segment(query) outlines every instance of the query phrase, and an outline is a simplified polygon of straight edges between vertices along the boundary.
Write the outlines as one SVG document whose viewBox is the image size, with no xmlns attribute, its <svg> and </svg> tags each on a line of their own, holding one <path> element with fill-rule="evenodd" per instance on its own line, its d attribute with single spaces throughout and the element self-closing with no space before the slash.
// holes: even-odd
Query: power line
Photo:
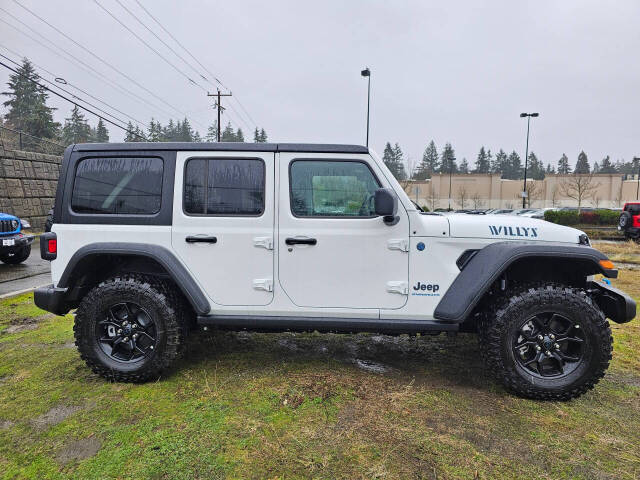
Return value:
<svg viewBox="0 0 640 480">
<path fill-rule="evenodd" d="M 179 114 L 186 116 L 181 110 L 167 102 L 161 97 L 157 95 L 147 88 L 99 56 L 83 45 L 72 38 L 61 30 L 56 27 L 16 0 L 13 0 L 16 4 L 44 23 L 71 42 L 88 53 L 102 63 L 125 78 L 129 81 L 143 90 Z"/>
<path fill-rule="evenodd" d="M 193 55 L 169 30 L 163 26 L 161 22 L 147 10 L 139 0 L 135 0 L 139 7 L 178 45 L 207 73 L 221 86 L 230 93 L 230 89 L 223 84 L 219 78 L 214 74 Z M 235 95 L 233 98 L 244 112 L 248 118 L 250 123 L 252 123 L 257 129 L 257 124 L 244 106 Z M 243 117 L 232 108 L 234 107 L 230 104 L 231 109 L 241 118 Z M 203 78 L 213 85 L 211 81 L 199 73 Z M 119 2 L 120 4 L 120 0 L 115 0 Z M 245 125 L 250 128 L 246 123 Z M 154 34 L 154 36 L 158 36 Z"/>
<path fill-rule="evenodd" d="M 53 73 L 40 65 L 39 65 L 34 62 L 30 62 L 36 67 L 52 76 L 57 83 L 59 80 L 63 80 L 64 84 L 79 91 L 100 103 L 132 120 L 142 127 L 144 127 L 144 123 L 134 117 L 131 116 L 88 92 L 75 85 L 63 78 Z M 15 55 L 20 58 L 25 58 L 25 56 L 5 46 L 0 44 L 0 47 Z M 19 66 L 19 63 L 5 56 L 0 54 L 4 58 Z M 67 91 L 56 85 L 53 85 L 67 93 L 68 93 L 77 98 L 73 93 Z M 42 77 L 41 78 L 49 83 L 53 84 Z M 114 119 L 116 117 L 110 114 Z"/>
<path fill-rule="evenodd" d="M 176 66 L 160 53 L 150 45 L 125 24 L 120 20 L 97 0 L 93 1 L 104 11 L 142 43 L 168 64 L 181 75 L 185 77 L 188 81 L 190 83 L 205 91 L 207 90 L 192 79 Z"/>
<path fill-rule="evenodd" d="M 135 0 L 142 10 L 144 10 L 147 15 L 154 20 L 155 23 L 159 25 L 162 30 L 172 39 L 201 67 L 221 86 L 226 90 L 229 91 L 229 88 L 224 85 L 218 78 L 201 63 L 193 54 L 172 35 L 170 31 L 163 26 L 141 3 L 139 0 Z"/>
<path fill-rule="evenodd" d="M 175 55 L 194 71 L 196 74 L 206 81 L 211 82 L 203 75 L 185 59 L 160 37 L 150 28 L 146 24 L 140 20 L 138 16 L 126 7 L 120 0 L 115 1 L 131 16 L 150 33 L 166 47 Z"/>
<path fill-rule="evenodd" d="M 63 48 L 55 44 L 37 32 L 33 32 L 52 44 L 72 59 L 70 60 L 36 38 L 21 30 L 0 17 L 0 21 L 6 24 L 20 33 L 64 60 L 73 63 L 81 64 L 82 69 L 94 77 L 121 92 L 127 94 L 141 102 L 170 116 L 173 115 L 162 108 L 156 106 L 149 102 L 145 99 L 128 89 L 119 85 L 106 77 L 100 72 L 76 57 Z M 16 19 L 19 22 L 32 31 L 31 27 Z M 0 9 L 6 13 L 8 12 L 0 7 Z"/>
<path fill-rule="evenodd" d="M 145 137 L 136 134 L 130 130 L 102 116 L 80 104 L 51 89 L 31 78 L 21 73 L 9 66 L 1 62 L 0 61 L 0 65 L 20 76 L 36 84 L 42 88 L 65 100 L 90 113 L 110 124 L 125 131 L 125 132 L 136 135 L 146 141 Z"/>
<path fill-rule="evenodd" d="M 39 78 L 58 89 L 70 95 L 79 101 L 81 101 L 88 105 L 118 121 L 126 125 L 126 122 L 110 113 L 103 110 L 102 109 L 79 97 L 65 89 L 57 85 L 43 77 L 38 74 L 38 78 Z M 19 67 L 20 65 L 19 63 L 0 53 L 0 57 L 4 58 L 11 62 Z"/>
</svg>

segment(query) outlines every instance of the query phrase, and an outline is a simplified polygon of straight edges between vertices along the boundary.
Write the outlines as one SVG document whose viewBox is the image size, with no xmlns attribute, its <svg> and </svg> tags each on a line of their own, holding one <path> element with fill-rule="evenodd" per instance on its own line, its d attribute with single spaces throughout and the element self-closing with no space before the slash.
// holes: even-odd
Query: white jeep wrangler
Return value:
<svg viewBox="0 0 640 480">
<path fill-rule="evenodd" d="M 625 323 L 635 317 L 635 303 L 625 294 L 591 278 L 595 273 L 614 278 L 618 273 L 606 256 L 590 247 L 588 237 L 580 231 L 537 220 L 511 216 L 424 213 L 415 207 L 381 160 L 362 146 L 293 144 L 199 143 L 72 144 L 65 153 L 53 216 L 52 231 L 41 236 L 41 256 L 51 261 L 53 285 L 35 291 L 35 302 L 40 308 L 62 315 L 76 308 L 74 332 L 80 355 L 95 372 L 113 381 L 142 381 L 158 377 L 181 352 L 187 333 L 196 325 L 222 329 L 269 331 L 375 332 L 390 334 L 478 331 L 481 353 L 489 370 L 513 393 L 532 398 L 566 400 L 586 392 L 603 376 L 611 358 L 612 338 L 606 318 Z"/>
</svg>

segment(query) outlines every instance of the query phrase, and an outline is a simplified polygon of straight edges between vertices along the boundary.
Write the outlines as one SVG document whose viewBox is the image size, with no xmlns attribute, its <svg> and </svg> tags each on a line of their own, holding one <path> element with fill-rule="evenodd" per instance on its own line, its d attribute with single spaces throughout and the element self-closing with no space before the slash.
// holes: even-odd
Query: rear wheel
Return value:
<svg viewBox="0 0 640 480">
<path fill-rule="evenodd" d="M 594 386 L 604 374 L 611 358 L 612 346 L 611 330 L 602 313 L 583 291 L 556 285 L 539 285 L 514 291 L 484 318 L 480 333 L 480 346 L 486 364 L 491 373 L 509 390 L 523 397 L 546 400 L 568 400 L 579 396 Z"/>
<path fill-rule="evenodd" d="M 177 358 L 184 340 L 184 333 L 176 307 L 163 284 L 150 277 L 131 275 L 125 275 L 106 280 L 91 290 L 82 301 L 77 309 L 74 327 L 76 344 L 82 358 L 94 372 L 112 381 L 139 382 L 158 378 Z"/>
<path fill-rule="evenodd" d="M 0 261 L 6 264 L 10 264 L 14 265 L 19 264 L 27 260 L 30 255 L 31 251 L 31 245 L 27 245 L 14 253 L 8 254 L 0 255 Z"/>
</svg>

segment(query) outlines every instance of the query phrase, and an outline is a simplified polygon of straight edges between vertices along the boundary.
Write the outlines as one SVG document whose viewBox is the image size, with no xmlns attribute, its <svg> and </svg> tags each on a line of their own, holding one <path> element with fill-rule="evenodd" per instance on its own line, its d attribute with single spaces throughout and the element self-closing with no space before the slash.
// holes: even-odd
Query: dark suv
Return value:
<svg viewBox="0 0 640 480">
<path fill-rule="evenodd" d="M 627 239 L 632 239 L 636 241 L 640 241 L 640 202 L 629 202 L 624 205 L 623 211 L 619 217 L 618 230 L 622 231 Z"/>
</svg>

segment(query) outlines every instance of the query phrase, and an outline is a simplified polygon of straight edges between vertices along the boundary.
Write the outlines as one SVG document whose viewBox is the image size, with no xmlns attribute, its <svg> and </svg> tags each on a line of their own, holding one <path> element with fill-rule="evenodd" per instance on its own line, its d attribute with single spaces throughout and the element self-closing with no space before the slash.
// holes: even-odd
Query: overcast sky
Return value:
<svg viewBox="0 0 640 480">
<path fill-rule="evenodd" d="M 271 141 L 302 142 L 365 143 L 366 81 L 359 73 L 366 65 L 372 69 L 371 146 L 381 154 L 386 141 L 399 143 L 406 155 L 418 161 L 431 138 L 440 149 L 451 141 L 459 162 L 464 156 L 472 165 L 481 145 L 493 149 L 517 150 L 524 157 L 526 121 L 518 117 L 521 111 L 539 111 L 541 117 L 532 121 L 530 147 L 543 162 L 555 164 L 564 151 L 574 164 L 578 153 L 584 149 L 592 163 L 606 155 L 629 160 L 640 152 L 640 1 L 472 1 L 460 2 L 392 1 L 252 1 L 140 0 L 141 4 L 235 94 L 254 121 L 250 120 L 234 100 L 226 118 L 243 128 L 246 137 L 252 137 L 253 121 L 266 129 Z M 18 0 L 187 116 L 201 133 L 214 117 L 210 98 L 128 32 L 93 1 Z M 145 124 L 153 116 L 163 122 L 181 115 L 105 66 L 10 0 L 0 0 L 1 7 L 100 72 L 100 76 L 121 85 L 155 105 L 150 106 L 115 89 L 71 62 L 58 56 L 1 22 L 0 43 Z M 206 91 L 214 89 L 148 32 L 114 0 L 98 1 Z M 176 45 L 133 0 L 120 1 L 202 73 L 203 69 Z M 63 122 L 71 107 L 65 102 L 52 99 L 58 121 Z M 21 29 L 27 29 L 0 10 L 0 17 Z M 109 125 L 112 141 L 122 139 L 122 132 Z M 8 75 L 3 67 L 0 76 L 4 92 Z M 16 56 L 0 48 L 2 55 Z"/>
</svg>

